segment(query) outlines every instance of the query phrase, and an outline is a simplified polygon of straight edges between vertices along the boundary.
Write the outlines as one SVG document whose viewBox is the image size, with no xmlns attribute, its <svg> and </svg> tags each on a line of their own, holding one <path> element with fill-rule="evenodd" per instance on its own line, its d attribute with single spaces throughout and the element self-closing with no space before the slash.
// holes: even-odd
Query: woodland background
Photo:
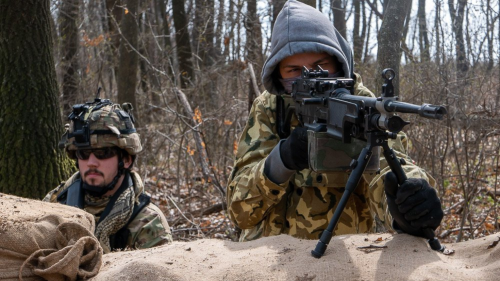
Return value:
<svg viewBox="0 0 500 281">
<path fill-rule="evenodd" d="M 99 86 L 103 88 L 102 97 L 121 103 L 132 102 L 144 149 L 138 157 L 136 168 L 145 181 L 147 190 L 166 214 L 176 240 L 188 240 L 206 237 L 237 239 L 238 231 L 225 215 L 225 190 L 239 136 L 245 124 L 252 101 L 263 89 L 260 80 L 260 71 L 268 51 L 273 22 L 285 1 L 196 0 L 0 0 L 0 192 L 40 199 L 74 171 L 74 165 L 57 146 L 72 105 L 93 100 Z M 397 91 L 404 102 L 444 104 L 449 109 L 445 120 L 434 120 L 405 116 L 412 123 L 404 129 L 412 141 L 410 157 L 435 176 L 446 216 L 437 232 L 444 241 L 461 241 L 489 235 L 499 230 L 498 198 L 499 188 L 500 38 L 499 1 L 489 0 L 315 0 L 305 2 L 323 11 L 353 47 L 356 67 L 366 85 L 376 93 L 381 92 L 380 70 L 389 66 L 398 72 Z"/>
</svg>

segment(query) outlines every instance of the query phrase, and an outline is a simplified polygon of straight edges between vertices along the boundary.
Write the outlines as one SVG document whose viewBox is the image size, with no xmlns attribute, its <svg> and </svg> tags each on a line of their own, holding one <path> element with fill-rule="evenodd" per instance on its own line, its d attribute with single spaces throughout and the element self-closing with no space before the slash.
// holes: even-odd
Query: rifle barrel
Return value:
<svg viewBox="0 0 500 281">
<path fill-rule="evenodd" d="M 442 106 L 427 104 L 419 105 L 421 106 L 408 103 L 395 101 L 389 101 L 385 104 L 384 108 L 389 112 L 410 113 L 417 114 L 422 117 L 426 118 L 442 120 L 444 116 L 447 112 L 446 108 Z"/>
</svg>

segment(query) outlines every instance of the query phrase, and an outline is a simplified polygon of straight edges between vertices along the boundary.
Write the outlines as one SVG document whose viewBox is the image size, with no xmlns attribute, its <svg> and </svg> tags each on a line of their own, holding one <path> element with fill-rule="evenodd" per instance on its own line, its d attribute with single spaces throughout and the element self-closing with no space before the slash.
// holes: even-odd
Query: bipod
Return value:
<svg viewBox="0 0 500 281">
<path fill-rule="evenodd" d="M 310 252 L 315 258 L 321 258 L 325 251 L 332 237 L 336 226 L 348 200 L 352 193 L 358 185 L 364 171 L 372 155 L 372 149 L 376 147 L 382 147 L 384 156 L 392 172 L 396 175 L 399 185 L 405 182 L 407 179 L 406 175 L 401 165 L 405 161 L 402 159 L 398 159 L 393 150 L 388 146 L 388 138 L 396 139 L 397 134 L 380 130 L 376 130 L 366 132 L 367 140 L 367 145 L 362 150 L 357 160 L 352 160 L 351 165 L 352 171 L 346 184 L 345 191 L 342 196 L 330 222 L 327 228 L 323 231 L 315 249 Z M 425 235 L 428 239 L 428 243 L 433 250 L 443 252 L 445 248 L 440 243 L 432 229 L 428 228 L 423 230 Z"/>
</svg>

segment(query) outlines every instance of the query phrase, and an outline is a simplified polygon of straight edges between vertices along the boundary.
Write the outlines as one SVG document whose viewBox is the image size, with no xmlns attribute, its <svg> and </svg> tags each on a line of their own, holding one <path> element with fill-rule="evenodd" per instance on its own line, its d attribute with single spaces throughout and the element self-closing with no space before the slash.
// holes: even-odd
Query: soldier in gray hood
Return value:
<svg viewBox="0 0 500 281">
<path fill-rule="evenodd" d="M 263 67 L 262 76 L 262 81 L 267 91 L 273 94 L 283 94 L 283 88 L 281 84 L 277 79 L 276 68 L 282 60 L 295 54 L 308 53 L 325 53 L 337 59 L 342 72 L 340 76 L 350 78 L 354 78 L 353 65 L 353 57 L 352 50 L 346 41 L 334 27 L 327 17 L 317 10 L 307 5 L 297 1 L 288 1 L 284 6 L 276 19 L 272 33 L 271 42 L 271 52 Z"/>
<path fill-rule="evenodd" d="M 307 132 L 299 123 L 295 115 L 286 125 L 289 135 L 285 135 L 276 128 L 281 118 L 276 108 L 289 106 L 291 102 L 290 94 L 292 82 L 300 76 L 302 67 L 313 68 L 320 66 L 329 72 L 331 77 L 347 77 L 355 80 L 354 95 L 374 96 L 362 83 L 360 75 L 354 73 L 352 50 L 327 17 L 317 10 L 300 2 L 291 0 L 285 3 L 275 22 L 271 40 L 271 52 L 263 67 L 262 78 L 266 91 L 254 101 L 247 123 L 241 135 L 233 169 L 229 180 L 227 196 L 228 210 L 231 219 L 242 231 L 240 241 L 252 240 L 265 236 L 284 234 L 306 239 L 318 239 L 332 217 L 349 176 L 348 171 L 336 171 L 321 173 L 310 170 L 308 165 Z M 422 229 L 428 227 L 436 229 L 444 216 L 435 190 L 428 183 L 435 184 L 434 179 L 418 166 L 406 155 L 407 139 L 402 133 L 399 138 L 389 143 L 399 156 L 409 163 L 403 167 L 409 180 L 398 189 L 410 191 L 395 197 L 385 196 L 384 181 L 386 173 L 389 185 L 395 182 L 385 162 L 381 160 L 381 172 L 377 174 L 366 173 L 347 203 L 334 234 L 364 233 L 375 231 L 375 216 L 388 228 L 423 237 Z"/>
</svg>

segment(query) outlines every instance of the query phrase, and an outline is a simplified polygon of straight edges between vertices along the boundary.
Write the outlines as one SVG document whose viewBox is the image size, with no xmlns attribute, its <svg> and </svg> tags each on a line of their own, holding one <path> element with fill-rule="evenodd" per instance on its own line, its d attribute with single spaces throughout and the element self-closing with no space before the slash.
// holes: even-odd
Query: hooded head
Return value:
<svg viewBox="0 0 500 281">
<path fill-rule="evenodd" d="M 284 89 L 279 80 L 279 72 L 275 71 L 279 64 L 284 58 L 301 53 L 326 53 L 337 58 L 344 76 L 348 78 L 353 78 L 353 59 L 352 50 L 345 39 L 340 35 L 326 15 L 314 8 L 306 4 L 293 0 L 289 0 L 284 5 L 275 22 L 271 38 L 271 45 L 270 54 L 263 66 L 262 75 L 262 81 L 266 90 L 272 94 L 284 94 Z"/>
</svg>

